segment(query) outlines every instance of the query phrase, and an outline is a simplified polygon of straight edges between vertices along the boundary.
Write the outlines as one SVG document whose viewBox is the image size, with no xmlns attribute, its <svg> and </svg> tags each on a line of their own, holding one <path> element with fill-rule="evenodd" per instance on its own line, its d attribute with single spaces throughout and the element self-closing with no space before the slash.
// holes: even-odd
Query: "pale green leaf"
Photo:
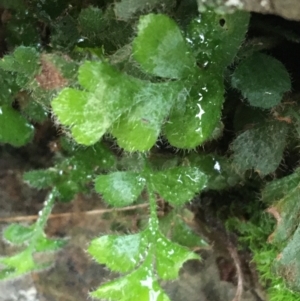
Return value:
<svg viewBox="0 0 300 301">
<path fill-rule="evenodd" d="M 144 100 L 133 107 L 130 111 L 125 113 L 114 125 L 111 132 L 117 139 L 118 145 L 128 151 L 145 151 L 150 149 L 156 142 L 161 129 L 161 127 L 164 121 L 182 88 L 180 84 L 172 82 L 166 84 L 162 83 L 156 84 L 149 83 L 146 89 L 141 90 L 139 93 Z"/>
<path fill-rule="evenodd" d="M 288 72 L 282 63 L 273 57 L 260 53 L 255 53 L 247 58 L 239 64 L 232 76 L 232 86 L 240 90 L 242 94 L 252 106 L 268 109 L 279 104 L 280 103 L 284 93 L 291 90 L 291 80 Z"/>
<path fill-rule="evenodd" d="M 92 62 L 86 61 L 79 69 L 79 83 L 90 92 L 77 90 L 70 88 L 64 89 L 52 102 L 52 107 L 60 122 L 65 125 L 70 126 L 73 136 L 78 143 L 89 145 L 93 144 L 98 141 L 117 118 L 135 104 L 143 100 L 150 94 L 147 93 L 147 84 L 139 80 L 121 73 L 106 63 L 102 62 Z M 146 93 L 140 94 L 141 89 Z"/>
<path fill-rule="evenodd" d="M 0 109 L 0 143 L 8 143 L 16 147 L 19 147 L 27 143 L 31 140 L 33 136 L 34 128 L 28 121 L 15 110 L 8 106 L 2 106 Z"/>
<path fill-rule="evenodd" d="M 179 206 L 192 199 L 197 192 L 201 191 L 205 187 L 207 180 L 207 176 L 198 169 L 194 167 L 187 167 L 183 166 L 181 167 L 177 167 L 162 171 L 154 173 L 152 177 L 150 178 L 153 185 L 155 191 L 159 193 L 162 198 L 174 205 Z"/>
<path fill-rule="evenodd" d="M 168 280 L 176 279 L 179 275 L 178 274 L 180 269 L 185 261 L 192 259 L 200 259 L 198 255 L 179 245 L 169 240 L 164 236 L 158 233 L 156 240 L 156 267 L 158 274 L 161 279 Z"/>
<path fill-rule="evenodd" d="M 124 272 L 128 272 L 132 270 L 137 266 L 138 266 L 144 255 L 146 251 L 147 245 L 147 240 L 142 232 L 135 234 L 121 236 L 115 235 L 108 235 L 102 236 L 93 240 L 92 241 L 88 249 L 88 251 L 98 263 L 102 264 L 106 264 L 112 271 Z"/>
<path fill-rule="evenodd" d="M 130 301 L 138 299 L 140 301 L 171 301 L 168 297 L 163 291 L 159 285 L 153 270 L 152 256 L 149 255 L 146 261 L 136 270 L 130 274 L 126 275 L 125 277 L 119 278 L 113 281 L 106 283 L 96 290 L 90 293 L 91 296 L 96 298 L 120 301 Z"/>
<path fill-rule="evenodd" d="M 96 178 L 95 184 L 95 188 L 97 192 L 102 194 L 106 202 L 114 206 L 126 206 L 130 204 L 136 200 L 142 191 L 145 185 L 145 179 L 137 173 L 131 172 L 115 172 L 105 175 L 101 175 Z"/>
<path fill-rule="evenodd" d="M 0 258 L 0 263 L 4 264 L 10 268 L 14 269 L 15 276 L 17 275 L 21 275 L 36 269 L 37 267 L 36 263 L 34 261 L 31 253 L 29 249 L 27 249 L 15 255 Z"/>
<path fill-rule="evenodd" d="M 3 234 L 3 238 L 9 242 L 13 244 L 22 244 L 28 241 L 33 236 L 34 232 L 34 227 L 32 226 L 25 226 L 18 224 L 12 224 L 10 225 L 4 229 Z"/>
<path fill-rule="evenodd" d="M 56 251 L 62 248 L 66 245 L 67 241 L 68 240 L 58 239 L 50 239 L 48 238 L 44 235 L 40 235 L 37 240 L 36 240 L 34 245 L 35 247 L 35 251 L 37 252 Z"/>
<path fill-rule="evenodd" d="M 160 14 L 149 14 L 141 17 L 138 26 L 138 35 L 133 42 L 133 54 L 135 59 L 145 71 L 154 75 L 169 78 L 179 78 L 186 77 L 192 73 L 195 67 L 195 61 L 188 48 L 177 24 L 171 19 L 168 16 Z"/>
</svg>

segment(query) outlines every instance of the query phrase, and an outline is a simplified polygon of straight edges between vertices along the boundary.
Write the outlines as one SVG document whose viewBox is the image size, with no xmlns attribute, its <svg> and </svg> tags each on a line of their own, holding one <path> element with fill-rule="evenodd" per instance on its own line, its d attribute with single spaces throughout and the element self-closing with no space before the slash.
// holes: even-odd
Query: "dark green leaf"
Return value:
<svg viewBox="0 0 300 301">
<path fill-rule="evenodd" d="M 200 247 L 208 246 L 208 243 L 198 235 L 186 224 L 185 219 L 187 218 L 188 221 L 190 221 L 189 215 L 192 215 L 192 213 L 186 209 L 184 209 L 183 213 L 179 215 L 174 210 L 170 213 L 164 217 L 160 219 L 160 228 L 163 234 L 169 238 L 173 242 L 178 244 L 189 248 Z"/>
<path fill-rule="evenodd" d="M 34 128 L 31 124 L 27 122 L 27 120 L 16 111 L 8 106 L 2 106 L 0 109 L 0 143 L 8 143 L 16 147 L 19 147 L 27 143 L 32 139 L 33 135 Z"/>
<path fill-rule="evenodd" d="M 228 161 L 228 159 L 217 155 L 211 154 L 202 154 L 196 153 L 198 154 L 191 154 L 185 158 L 190 166 L 196 167 L 207 176 L 208 180 L 207 179 L 206 189 L 221 190 L 230 187 L 234 186 L 241 178 L 236 172 L 233 167 Z"/>
<path fill-rule="evenodd" d="M 231 147 L 234 153 L 233 156 L 233 163 L 240 172 L 242 172 L 252 168 L 262 175 L 266 175 L 276 170 L 280 163 L 286 143 L 287 127 L 285 123 L 277 122 L 267 122 L 261 126 L 248 130 L 238 136 L 234 141 Z"/>
<path fill-rule="evenodd" d="M 254 53 L 253 55 L 247 58 L 238 65 L 232 77 L 232 86 L 240 90 L 242 94 L 249 102 L 253 106 L 268 109 L 279 104 L 282 98 L 284 93 L 291 90 L 291 79 L 286 69 L 282 63 L 276 59 L 261 53 Z"/>
</svg>

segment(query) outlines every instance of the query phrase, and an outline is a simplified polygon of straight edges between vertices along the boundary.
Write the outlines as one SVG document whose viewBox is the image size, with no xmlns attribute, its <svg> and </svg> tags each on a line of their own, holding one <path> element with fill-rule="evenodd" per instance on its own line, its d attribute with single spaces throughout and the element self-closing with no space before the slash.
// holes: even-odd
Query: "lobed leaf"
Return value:
<svg viewBox="0 0 300 301">
<path fill-rule="evenodd" d="M 64 89 L 52 102 L 52 107 L 54 112 L 63 125 L 71 126 L 71 130 L 75 140 L 79 143 L 87 145 L 91 145 L 98 141 L 117 118 L 123 113 L 137 103 L 143 100 L 143 95 L 139 94 L 140 89 L 145 88 L 145 83 L 121 73 L 108 64 L 101 62 L 92 62 L 86 61 L 79 69 L 79 74 L 78 79 L 81 85 L 91 92 L 77 90 L 70 88 Z"/>
<path fill-rule="evenodd" d="M 118 121 L 113 126 L 111 132 L 117 139 L 118 145 L 128 151 L 145 151 L 150 149 L 156 142 L 164 121 L 182 88 L 182 85 L 173 82 L 164 84 L 166 83 L 155 84 L 149 83 L 147 87 L 139 92 L 141 98 L 145 100 L 133 106 L 131 110 L 122 115 Z"/>
<path fill-rule="evenodd" d="M 121 236 L 115 235 L 108 235 L 102 236 L 93 240 L 89 246 L 88 251 L 98 263 L 102 264 L 106 264 L 112 271 L 124 272 L 128 272 L 132 270 L 137 266 L 143 258 L 147 248 L 147 240 L 143 232 L 135 234 Z"/>
<path fill-rule="evenodd" d="M 156 246 L 155 244 L 156 251 L 155 256 L 156 254 L 156 267 L 158 275 L 161 279 L 168 280 L 176 279 L 178 277 L 179 271 L 185 261 L 193 259 L 200 259 L 198 255 L 179 245 L 169 240 L 164 236 L 158 232 L 156 239 Z"/>
<path fill-rule="evenodd" d="M 220 190 L 236 185 L 241 178 L 236 172 L 233 167 L 226 158 L 213 154 L 202 154 L 196 153 L 198 154 L 190 154 L 185 158 L 190 166 L 196 167 L 207 176 L 207 182 L 206 187 L 207 189 Z"/>
<path fill-rule="evenodd" d="M 199 76 L 199 82 L 194 83 L 196 87 L 193 87 L 185 101 L 176 105 L 171 112 L 168 121 L 164 127 L 164 133 L 170 144 L 176 147 L 186 149 L 194 148 L 209 139 L 212 135 L 221 117 L 221 112 L 224 99 L 224 86 L 221 78 L 217 77 L 211 77 L 204 74 Z"/>
<path fill-rule="evenodd" d="M 186 218 L 190 219 L 191 212 L 184 208 L 183 214 L 177 214 L 174 210 L 159 220 L 160 229 L 165 236 L 169 238 L 173 242 L 185 247 L 191 248 L 208 246 L 208 243 L 191 229 L 186 222 Z M 188 220 L 191 222 L 193 220 Z"/>
<path fill-rule="evenodd" d="M 32 139 L 34 130 L 33 126 L 22 116 L 15 110 L 8 106 L 0 106 L 0 143 L 7 143 L 12 145 L 16 147 L 19 147 L 27 143 Z"/>
<path fill-rule="evenodd" d="M 182 205 L 193 198 L 195 194 L 204 188 L 206 184 L 207 180 L 207 176 L 196 168 L 190 167 L 183 167 L 175 167 L 167 170 L 161 171 L 154 173 L 150 180 L 153 186 L 153 189 L 162 197 L 167 201 L 176 206 Z"/>
<path fill-rule="evenodd" d="M 159 14 L 148 14 L 140 18 L 138 26 L 138 35 L 133 42 L 133 54 L 135 59 L 147 73 L 161 77 L 172 78 L 181 78 L 189 76 L 195 68 L 195 61 L 188 48 L 177 24 L 171 19 L 165 15 Z"/>
<path fill-rule="evenodd" d="M 288 72 L 282 63 L 276 59 L 263 53 L 254 53 L 239 64 L 233 74 L 231 82 L 233 87 L 234 87 L 241 91 L 243 97 L 247 99 L 250 105 L 266 109 L 272 108 L 280 103 L 284 93 L 291 90 L 291 80 Z"/>
<path fill-rule="evenodd" d="M 18 224 L 12 224 L 10 225 L 4 229 L 3 234 L 3 238 L 7 241 L 13 244 L 21 244 L 25 243 L 29 240 L 30 240 L 34 233 L 34 226 L 25 226 Z"/>
<path fill-rule="evenodd" d="M 101 175 L 96 178 L 95 184 L 95 188 L 97 192 L 102 194 L 106 202 L 114 206 L 125 206 L 130 204 L 135 201 L 142 191 L 145 185 L 145 179 L 137 173 L 131 172 L 114 172 L 107 175 Z"/>
<path fill-rule="evenodd" d="M 89 294 L 92 296 L 101 299 L 105 299 L 123 301 L 130 301 L 135 300 L 137 296 L 140 301 L 148 301 L 152 300 L 159 301 L 171 301 L 168 297 L 163 291 L 160 286 L 153 271 L 152 255 L 149 255 L 145 261 L 138 269 L 134 271 L 130 274 L 107 283 L 103 285 L 96 290 Z"/>
<path fill-rule="evenodd" d="M 191 21 L 187 29 L 186 39 L 191 49 L 199 64 L 203 66 L 203 68 L 217 68 L 221 71 L 232 62 L 237 53 L 240 46 L 245 38 L 250 18 L 249 12 L 237 11 L 231 14 L 219 14 L 211 10 L 208 10 L 200 14 L 200 16 Z"/>
</svg>

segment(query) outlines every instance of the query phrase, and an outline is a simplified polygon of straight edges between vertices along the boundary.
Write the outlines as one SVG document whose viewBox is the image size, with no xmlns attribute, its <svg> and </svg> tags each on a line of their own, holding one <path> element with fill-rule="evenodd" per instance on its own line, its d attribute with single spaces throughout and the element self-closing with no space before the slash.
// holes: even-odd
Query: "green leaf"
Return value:
<svg viewBox="0 0 300 301">
<path fill-rule="evenodd" d="M 153 270 L 152 256 L 148 256 L 145 262 L 136 270 L 130 274 L 126 276 L 107 283 L 103 285 L 99 288 L 91 293 L 89 294 L 94 298 L 114 300 L 121 301 L 129 301 L 136 300 L 137 296 L 139 301 L 171 301 L 168 297 L 163 291 L 159 285 Z"/>
<path fill-rule="evenodd" d="M 37 252 L 56 251 L 62 248 L 66 245 L 67 241 L 68 240 L 58 239 L 50 239 L 45 236 L 46 235 L 41 235 L 35 242 L 34 247 L 35 245 L 35 251 Z"/>
<path fill-rule="evenodd" d="M 240 90 L 242 94 L 249 102 L 253 106 L 268 109 L 279 104 L 280 103 L 284 93 L 291 90 L 291 80 L 288 72 L 282 63 L 276 59 L 261 53 L 255 53 L 247 58 L 238 65 L 232 76 L 232 86 Z"/>
<path fill-rule="evenodd" d="M 217 76 L 211 77 L 204 74 L 199 77 L 200 83 L 196 83 L 197 88 L 193 87 L 185 101 L 177 104 L 172 110 L 169 119 L 164 128 L 164 133 L 171 145 L 179 148 L 188 149 L 194 148 L 209 139 L 213 133 L 221 117 L 221 113 L 224 97 L 224 88 L 222 79 Z"/>
<path fill-rule="evenodd" d="M 182 214 L 177 214 L 174 210 L 159 220 L 160 229 L 164 235 L 168 237 L 173 242 L 178 244 L 189 248 L 200 247 L 204 247 L 208 246 L 208 243 L 198 235 L 186 224 L 185 220 L 191 221 L 195 217 L 190 218 L 191 215 L 193 215 L 188 209 L 184 209 Z"/>
<path fill-rule="evenodd" d="M 236 172 L 230 162 L 228 162 L 228 159 L 214 154 L 203 154 L 199 153 L 195 154 L 190 154 L 183 160 L 187 160 L 188 166 L 196 167 L 208 177 L 206 187 L 207 189 L 220 190 L 236 185 L 241 178 Z"/>
<path fill-rule="evenodd" d="M 30 240 L 34 233 L 34 227 L 32 226 L 25 226 L 18 224 L 12 224 L 10 225 L 4 229 L 3 234 L 3 238 L 9 242 L 13 244 L 22 244 Z"/>
<path fill-rule="evenodd" d="M 8 106 L 0 106 L 0 143 L 8 143 L 16 147 L 19 147 L 27 143 L 32 139 L 33 135 L 34 128 L 31 124 L 27 122 L 27 120 L 16 111 Z"/>
<path fill-rule="evenodd" d="M 154 173 L 150 179 L 156 192 L 167 201 L 176 206 L 182 205 L 186 202 L 192 199 L 196 193 L 205 188 L 207 180 L 207 176 L 196 168 L 182 166 L 184 167 L 177 167 L 162 171 Z"/>
<path fill-rule="evenodd" d="M 79 27 L 80 25 L 81 32 L 83 35 L 91 39 L 95 38 L 99 33 L 100 32 L 104 30 L 104 25 L 103 14 L 102 10 L 96 7 L 90 6 L 89 7 L 82 9 L 78 17 Z"/>
<path fill-rule="evenodd" d="M 128 272 L 134 269 L 135 266 L 138 266 L 144 255 L 146 251 L 147 245 L 147 240 L 144 236 L 143 232 L 135 234 L 121 236 L 115 235 L 106 235 L 96 239 L 92 240 L 92 241 L 88 249 L 88 251 L 98 263 L 102 264 L 106 264 L 112 271 L 124 272 Z"/>
<path fill-rule="evenodd" d="M 200 16 L 191 21 L 191 22 L 187 29 L 186 39 L 190 46 L 194 55 L 201 66 L 208 68 L 212 67 L 222 71 L 227 66 L 232 62 L 237 53 L 240 46 L 245 38 L 245 35 L 247 31 L 250 17 L 249 13 L 241 11 L 237 11 L 231 14 L 219 14 L 210 10 L 208 10 L 200 14 Z"/>
<path fill-rule="evenodd" d="M 38 189 L 42 189 L 47 188 L 53 185 L 56 177 L 56 171 L 53 169 L 50 169 L 46 170 L 35 170 L 27 172 L 23 174 L 23 180 L 28 183 L 28 185 Z"/>
<path fill-rule="evenodd" d="M 238 170 L 238 171 L 243 172 L 252 168 L 262 175 L 266 175 L 272 172 L 274 172 L 279 165 L 282 158 L 283 152 L 286 145 L 286 137 L 288 128 L 285 123 L 277 122 L 267 122 L 257 127 L 246 131 L 238 136 L 234 141 L 230 148 L 234 151 L 233 158 L 233 163 Z"/>
<path fill-rule="evenodd" d="M 97 192 L 102 194 L 106 202 L 114 206 L 126 206 L 130 204 L 136 200 L 141 193 L 145 185 L 145 178 L 141 177 L 138 173 L 130 172 L 114 172 L 107 175 L 101 175 L 96 178 L 95 184 L 95 188 Z"/>
<path fill-rule="evenodd" d="M 41 268 L 41 266 L 37 265 L 34 261 L 31 254 L 30 249 L 27 249 L 15 255 L 0 258 L 0 262 L 1 264 L 5 264 L 8 268 L 8 270 L 4 269 L 8 273 L 1 273 L 2 275 L 1 274 L 2 279 L 7 279 L 15 277 L 20 276 L 27 273 Z"/>
<path fill-rule="evenodd" d="M 188 48 L 177 24 L 171 19 L 165 15 L 159 14 L 150 14 L 141 17 L 138 26 L 138 35 L 133 42 L 133 54 L 135 59 L 146 72 L 157 76 L 171 78 L 179 78 L 186 77 L 192 73 L 195 68 L 195 61 Z"/>
<path fill-rule="evenodd" d="M 176 279 L 178 277 L 179 271 L 185 261 L 192 259 L 200 259 L 198 255 L 181 246 L 176 244 L 168 239 L 164 236 L 158 233 L 156 240 L 156 267 L 158 274 L 161 279 L 168 280 Z"/>
<path fill-rule="evenodd" d="M 36 74 L 39 69 L 39 55 L 37 51 L 33 48 L 31 47 L 20 46 L 18 47 L 17 47 L 12 55 L 7 55 L 3 57 L 0 61 L 0 68 L 1 68 L 7 71 L 17 72 L 25 74 L 29 77 L 31 78 Z"/>
<path fill-rule="evenodd" d="M 273 203 L 279 200 L 292 191 L 297 188 L 300 182 L 300 169 L 298 168 L 290 175 L 280 179 L 274 180 L 268 183 L 262 192 L 262 197 L 263 201 L 269 204 Z"/>
<path fill-rule="evenodd" d="M 121 73 L 108 64 L 100 62 L 92 62 L 86 61 L 79 69 L 79 75 L 78 79 L 81 85 L 91 92 L 77 90 L 70 88 L 64 89 L 52 102 L 52 107 L 60 122 L 71 127 L 72 134 L 77 142 L 82 144 L 91 145 L 98 141 L 115 120 L 124 112 L 148 95 L 145 90 L 145 95 L 138 94 L 139 90 L 145 87 L 145 83 Z"/>
<path fill-rule="evenodd" d="M 111 131 L 113 135 L 117 138 L 118 145 L 128 151 L 145 151 L 150 149 L 156 142 L 162 125 L 181 89 L 181 85 L 173 82 L 169 83 L 149 84 L 144 92 L 149 94 L 149 96 L 143 98 L 147 99 L 134 106 L 130 111 L 123 114 L 119 120 L 114 125 Z"/>
</svg>

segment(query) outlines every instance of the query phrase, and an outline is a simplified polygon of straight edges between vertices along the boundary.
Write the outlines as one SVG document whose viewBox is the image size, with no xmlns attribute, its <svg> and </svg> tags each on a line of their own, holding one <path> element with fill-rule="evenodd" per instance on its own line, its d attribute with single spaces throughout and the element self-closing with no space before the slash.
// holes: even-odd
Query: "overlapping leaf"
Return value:
<svg viewBox="0 0 300 301">
<path fill-rule="evenodd" d="M 113 126 L 111 132 L 117 139 L 119 146 L 127 150 L 134 151 L 145 151 L 150 149 L 155 143 L 159 134 L 164 121 L 176 99 L 183 88 L 181 83 L 174 82 L 163 84 L 149 84 L 145 92 L 149 94 L 148 96 L 142 96 L 145 100 L 134 106 L 130 111 L 123 114 L 117 122 Z"/>
<path fill-rule="evenodd" d="M 155 93 L 156 89 L 160 90 L 160 84 L 150 84 L 121 73 L 106 63 L 102 62 L 86 62 L 79 68 L 79 83 L 88 91 L 81 91 L 69 88 L 62 91 L 52 103 L 52 107 L 54 112 L 62 123 L 71 127 L 72 134 L 77 142 L 88 145 L 92 144 L 99 140 L 102 136 L 123 113 L 133 108 L 137 115 L 141 114 L 138 107 L 132 108 L 141 103 L 147 104 L 147 102 L 153 105 L 151 109 L 153 118 L 158 120 L 153 126 L 156 133 L 157 123 L 162 123 L 161 111 L 171 105 L 167 103 L 174 100 L 168 95 L 166 95 L 166 103 L 162 103 L 157 107 L 159 101 L 152 103 L 151 98 L 156 97 Z M 124 126 L 135 127 L 129 122 L 143 122 L 143 116 L 134 116 L 132 121 L 122 120 L 127 124 Z M 117 135 L 122 137 L 122 133 L 116 125 L 114 129 Z"/>
</svg>

